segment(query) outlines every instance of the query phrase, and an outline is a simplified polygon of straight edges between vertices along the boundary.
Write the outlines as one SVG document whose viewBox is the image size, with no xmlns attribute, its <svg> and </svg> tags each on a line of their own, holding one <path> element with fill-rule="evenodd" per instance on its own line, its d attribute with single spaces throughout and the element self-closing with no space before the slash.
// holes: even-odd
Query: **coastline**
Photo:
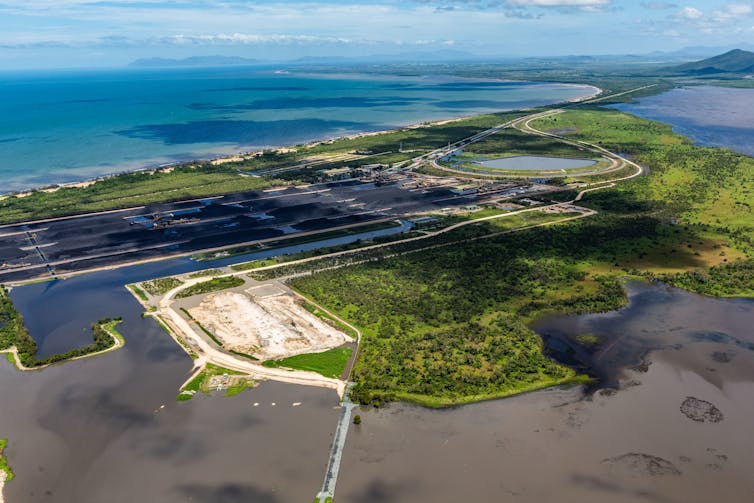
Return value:
<svg viewBox="0 0 754 503">
<path fill-rule="evenodd" d="M 1 437 L 0 442 L 0 503 L 4 503 L 5 499 L 3 493 L 5 484 L 14 478 L 14 474 L 12 470 L 9 466 L 4 452 L 7 446 L 7 439 Z"/>
<path fill-rule="evenodd" d="M 266 151 L 286 151 L 296 146 L 290 145 L 257 147 L 253 150 L 241 150 L 217 157 L 197 157 L 189 160 L 161 163 L 151 166 L 147 160 L 144 167 L 133 169 L 129 169 L 68 182 L 45 184 L 8 192 L 0 192 L 0 201 L 13 197 L 22 198 L 40 192 L 53 193 L 65 188 L 86 188 L 98 182 L 136 173 L 168 173 L 180 166 L 188 166 L 200 163 L 209 163 L 213 165 L 220 165 L 232 162 L 237 162 L 260 155 Z M 443 125 L 477 116 L 499 113 L 511 112 L 520 109 L 501 109 L 489 112 L 465 114 L 425 121 L 401 124 L 386 129 L 341 135 L 335 135 L 314 140 L 301 144 L 300 148 L 308 148 L 340 140 L 349 140 L 380 135 L 402 130 L 406 130 Z M 592 93 L 568 100 L 541 105 L 545 107 L 554 107 L 564 104 L 576 103 L 593 99 L 603 93 L 603 89 L 590 84 L 556 83 L 546 83 L 567 87 L 578 87 Z M 515 82 L 538 83 L 527 81 L 509 81 Z"/>
<path fill-rule="evenodd" d="M 109 328 L 103 323 L 101 327 L 113 339 L 113 345 L 107 348 L 94 352 L 68 358 L 58 361 L 34 367 L 28 367 L 23 364 L 19 358 L 17 348 L 13 346 L 0 352 L 7 357 L 8 361 L 14 365 L 16 369 L 25 372 L 30 372 L 42 370 L 51 366 L 61 364 L 72 361 L 98 356 L 117 350 L 125 346 L 125 339 L 115 327 Z M 2 499 L 0 499 L 0 503 L 2 503 Z M 0 491 L 2 486 L 0 484 Z"/>
</svg>

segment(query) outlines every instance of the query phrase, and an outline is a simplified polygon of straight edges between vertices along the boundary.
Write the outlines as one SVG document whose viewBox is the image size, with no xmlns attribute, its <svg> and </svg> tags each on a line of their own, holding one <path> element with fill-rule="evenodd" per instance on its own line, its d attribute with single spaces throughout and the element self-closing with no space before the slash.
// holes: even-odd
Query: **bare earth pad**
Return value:
<svg viewBox="0 0 754 503">
<path fill-rule="evenodd" d="M 252 355 L 260 359 L 276 359 L 304 353 L 323 351 L 337 347 L 353 339 L 324 322 L 301 306 L 292 295 L 285 293 L 280 290 L 266 290 L 252 289 L 250 293 L 224 292 L 209 295 L 197 307 L 190 309 L 191 315 L 200 323 L 222 341 L 225 348 Z"/>
</svg>

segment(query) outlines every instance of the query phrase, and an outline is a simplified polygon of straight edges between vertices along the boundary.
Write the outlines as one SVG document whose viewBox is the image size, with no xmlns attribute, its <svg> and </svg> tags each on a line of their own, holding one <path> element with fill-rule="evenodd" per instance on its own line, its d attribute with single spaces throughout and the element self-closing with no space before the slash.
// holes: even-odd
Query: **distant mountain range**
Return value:
<svg viewBox="0 0 754 503">
<path fill-rule="evenodd" d="M 707 56 L 715 48 L 695 47 L 671 53 L 654 52 L 648 55 L 599 56 L 582 56 L 578 55 L 549 57 L 484 57 L 453 49 L 439 51 L 409 52 L 394 54 L 375 54 L 357 57 L 341 56 L 310 56 L 284 61 L 263 60 L 238 56 L 223 56 L 219 55 L 195 56 L 178 59 L 155 57 L 137 59 L 127 66 L 145 68 L 191 67 L 244 66 L 284 63 L 298 65 L 377 63 L 387 64 L 408 62 L 423 63 L 455 62 L 478 63 L 507 63 L 520 66 L 549 64 L 559 66 L 567 65 L 584 66 L 621 63 L 667 65 L 672 63 Z M 700 77 L 723 74 L 730 75 L 749 75 L 754 73 L 754 52 L 740 49 L 733 49 L 723 54 L 662 69 L 660 74 L 668 76 L 696 76 Z"/>
<path fill-rule="evenodd" d="M 263 63 L 256 59 L 234 56 L 217 56 L 197 56 L 180 59 L 156 58 L 148 58 L 138 59 L 130 63 L 128 66 L 133 67 L 201 67 L 244 65 L 251 65 Z"/>
<path fill-rule="evenodd" d="M 737 49 L 735 49 L 723 54 L 709 58 L 676 66 L 668 69 L 669 72 L 677 75 L 700 76 L 723 74 L 749 75 L 754 74 L 754 52 Z"/>
</svg>

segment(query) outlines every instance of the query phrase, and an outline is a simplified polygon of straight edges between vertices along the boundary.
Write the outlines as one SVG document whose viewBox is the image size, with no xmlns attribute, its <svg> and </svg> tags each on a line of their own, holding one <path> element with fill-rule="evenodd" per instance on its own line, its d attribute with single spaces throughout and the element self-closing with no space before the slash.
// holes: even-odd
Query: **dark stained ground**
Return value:
<svg viewBox="0 0 754 503">
<path fill-rule="evenodd" d="M 479 197 L 474 195 L 459 197 L 446 187 L 437 187 L 424 190 L 403 187 L 403 181 L 381 184 L 346 181 L 277 190 L 240 193 L 214 198 L 156 205 L 96 215 L 74 217 L 24 224 L 0 226 L 0 281 L 16 281 L 47 275 L 50 266 L 57 274 L 181 253 L 187 253 L 218 247 L 278 237 L 299 232 L 323 230 L 416 212 L 469 204 Z M 499 185 L 501 191 L 516 185 L 512 182 Z"/>
</svg>

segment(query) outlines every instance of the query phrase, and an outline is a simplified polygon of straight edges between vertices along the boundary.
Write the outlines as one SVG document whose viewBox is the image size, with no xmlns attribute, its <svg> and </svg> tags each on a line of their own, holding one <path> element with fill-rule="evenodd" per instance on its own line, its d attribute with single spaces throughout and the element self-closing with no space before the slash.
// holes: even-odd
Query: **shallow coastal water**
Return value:
<svg viewBox="0 0 754 503">
<path fill-rule="evenodd" d="M 477 81 L 440 77 L 414 78 L 354 76 L 321 77 L 301 74 L 277 73 L 271 68 L 234 68 L 204 69 L 116 70 L 45 73 L 32 72 L 0 73 L 0 193 L 48 184 L 77 181 L 95 176 L 199 158 L 210 158 L 268 146 L 281 146 L 433 120 L 554 103 L 592 94 L 594 87 L 523 82 Z"/>
<path fill-rule="evenodd" d="M 638 99 L 636 103 L 615 105 L 614 108 L 643 117 L 673 125 L 675 131 L 685 135 L 702 145 L 728 148 L 750 155 L 754 155 L 754 89 L 743 89 L 702 86 L 695 86 L 670 90 L 661 94 Z"/>
<path fill-rule="evenodd" d="M 647 365 L 621 371 L 619 391 L 602 391 L 584 399 L 580 388 L 546 390 L 516 397 L 438 411 L 397 403 L 383 409 L 361 410 L 362 424 L 352 429 L 343 460 L 343 467 L 336 497 L 344 503 L 439 501 L 519 501 L 638 502 L 647 501 L 689 503 L 712 501 L 731 503 L 751 501 L 754 496 L 754 484 L 748 472 L 754 460 L 754 442 L 749 431 L 754 418 L 754 336 L 750 329 L 754 313 L 753 301 L 708 299 L 662 285 L 632 286 L 630 307 L 612 314 L 551 318 L 546 328 L 577 333 L 587 330 L 610 338 L 604 355 L 611 364 L 634 365 L 633 358 L 613 358 L 622 354 L 638 355 L 637 344 L 647 340 L 647 349 L 660 348 L 648 354 Z M 711 405 L 721 414 L 701 414 Z"/>
</svg>

